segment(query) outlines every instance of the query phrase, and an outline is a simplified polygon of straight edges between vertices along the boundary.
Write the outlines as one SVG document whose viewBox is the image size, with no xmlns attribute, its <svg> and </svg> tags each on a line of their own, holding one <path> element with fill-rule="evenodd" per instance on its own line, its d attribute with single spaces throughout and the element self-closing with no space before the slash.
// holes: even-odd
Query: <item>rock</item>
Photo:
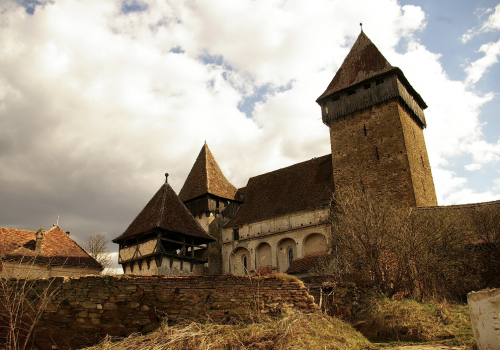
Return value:
<svg viewBox="0 0 500 350">
<path fill-rule="evenodd" d="M 157 323 L 150 323 L 141 328 L 141 333 L 148 333 L 157 329 L 158 327 L 159 329 L 159 324 Z"/>
</svg>

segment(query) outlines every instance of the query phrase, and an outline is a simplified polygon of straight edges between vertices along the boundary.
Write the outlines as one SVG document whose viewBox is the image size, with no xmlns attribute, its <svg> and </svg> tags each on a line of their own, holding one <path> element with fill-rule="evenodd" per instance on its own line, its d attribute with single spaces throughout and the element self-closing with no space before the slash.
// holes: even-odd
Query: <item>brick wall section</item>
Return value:
<svg viewBox="0 0 500 350">
<path fill-rule="evenodd" d="M 226 322 L 232 318 L 245 321 L 249 321 L 259 314 L 277 315 L 287 309 L 295 308 L 307 312 L 315 312 L 318 308 L 301 281 L 286 281 L 275 276 L 251 277 L 226 275 L 212 276 L 129 276 L 91 276 L 72 278 L 56 278 L 51 287 L 61 289 L 56 299 L 49 307 L 38 324 L 35 336 L 35 344 L 43 350 L 52 349 L 54 344 L 60 349 L 79 348 L 95 343 L 107 334 L 114 336 L 127 336 L 135 332 L 145 332 L 153 330 L 166 318 L 170 322 L 178 322 L 182 320 Z M 41 289 L 47 286 L 47 280 L 39 280 L 32 290 Z"/>
<path fill-rule="evenodd" d="M 394 98 L 333 120 L 330 125 L 330 132 L 334 181 L 337 185 L 350 184 L 362 186 L 366 191 L 376 198 L 387 201 L 395 205 L 411 206 L 436 205 L 436 197 L 422 130 L 403 108 L 396 98 Z M 425 168 L 417 168 L 417 160 L 421 163 L 420 155 L 423 157 Z M 426 196 L 422 190 L 422 178 L 426 188 Z"/>
</svg>

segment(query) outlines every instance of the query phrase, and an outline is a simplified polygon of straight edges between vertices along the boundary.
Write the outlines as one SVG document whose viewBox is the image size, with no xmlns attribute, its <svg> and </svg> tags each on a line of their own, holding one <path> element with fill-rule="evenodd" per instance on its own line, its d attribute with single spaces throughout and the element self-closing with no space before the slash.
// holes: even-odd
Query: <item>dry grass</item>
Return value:
<svg viewBox="0 0 500 350">
<path fill-rule="evenodd" d="M 258 323 L 233 325 L 225 325 L 192 323 L 186 326 L 178 326 L 170 327 L 165 325 L 153 333 L 143 336 L 131 336 L 119 342 L 114 343 L 107 339 L 100 344 L 86 350 L 157 350 L 166 349 L 173 350 L 190 349 L 197 350 L 248 349 L 263 350 L 300 349 L 346 349 L 353 350 L 370 348 L 370 343 L 350 326 L 337 319 L 317 314 L 308 314 L 296 313 L 281 319 L 272 319 Z"/>
<path fill-rule="evenodd" d="M 364 334 L 371 338 L 375 338 L 378 332 L 377 340 L 391 340 L 421 342 L 443 342 L 449 345 L 471 346 L 475 344 L 468 307 L 463 305 L 453 304 L 447 302 L 423 304 L 413 300 L 396 301 L 383 298 L 369 300 L 366 308 L 356 316 L 357 326 Z"/>
</svg>

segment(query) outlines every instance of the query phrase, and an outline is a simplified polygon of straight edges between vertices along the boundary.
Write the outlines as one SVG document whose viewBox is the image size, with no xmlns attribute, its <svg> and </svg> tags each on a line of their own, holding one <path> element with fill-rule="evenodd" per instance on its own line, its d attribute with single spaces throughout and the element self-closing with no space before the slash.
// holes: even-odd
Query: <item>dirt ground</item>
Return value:
<svg viewBox="0 0 500 350">
<path fill-rule="evenodd" d="M 416 346 L 408 346 L 396 347 L 384 348 L 380 350 L 390 350 L 388 349 L 397 350 L 462 350 L 466 348 L 456 347 L 452 347 L 440 345 L 418 345 Z"/>
</svg>

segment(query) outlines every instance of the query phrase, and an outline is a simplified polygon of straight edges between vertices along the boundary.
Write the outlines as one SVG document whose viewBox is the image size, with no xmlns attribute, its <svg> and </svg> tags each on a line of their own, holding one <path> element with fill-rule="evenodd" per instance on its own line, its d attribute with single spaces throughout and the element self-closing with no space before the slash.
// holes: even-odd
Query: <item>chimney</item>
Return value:
<svg viewBox="0 0 500 350">
<path fill-rule="evenodd" d="M 70 231 L 66 231 L 66 233 L 69 237 L 70 234 Z"/>
<path fill-rule="evenodd" d="M 41 228 L 36 232 L 36 241 L 35 254 L 38 255 L 41 253 L 42 243 L 44 234 L 44 230 L 43 227 L 39 227 Z"/>
</svg>

